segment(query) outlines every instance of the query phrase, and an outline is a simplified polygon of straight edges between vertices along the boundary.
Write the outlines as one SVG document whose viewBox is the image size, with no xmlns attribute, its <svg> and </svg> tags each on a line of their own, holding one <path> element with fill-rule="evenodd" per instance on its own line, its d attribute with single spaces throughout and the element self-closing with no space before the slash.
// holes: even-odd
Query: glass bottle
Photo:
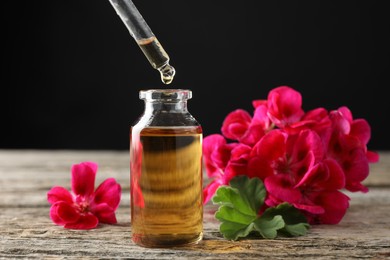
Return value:
<svg viewBox="0 0 390 260">
<path fill-rule="evenodd" d="M 139 96 L 145 103 L 144 112 L 135 125 L 131 126 L 130 141 L 131 209 L 132 240 L 137 244 L 146 247 L 166 247 L 198 243 L 202 239 L 203 233 L 202 168 L 202 141 L 203 135 L 201 126 L 189 112 L 187 108 L 187 100 L 192 97 L 192 91 L 181 89 L 153 89 L 140 91 Z"/>
</svg>

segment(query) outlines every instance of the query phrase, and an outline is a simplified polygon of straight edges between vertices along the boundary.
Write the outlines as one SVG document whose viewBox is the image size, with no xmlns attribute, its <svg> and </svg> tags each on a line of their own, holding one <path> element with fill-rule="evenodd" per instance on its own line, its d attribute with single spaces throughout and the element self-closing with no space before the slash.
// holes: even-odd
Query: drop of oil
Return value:
<svg viewBox="0 0 390 260">
<path fill-rule="evenodd" d="M 170 84 L 172 82 L 176 72 L 175 71 L 174 67 L 172 67 L 169 63 L 165 64 L 165 65 L 158 69 L 160 73 L 162 82 L 165 84 Z"/>
</svg>

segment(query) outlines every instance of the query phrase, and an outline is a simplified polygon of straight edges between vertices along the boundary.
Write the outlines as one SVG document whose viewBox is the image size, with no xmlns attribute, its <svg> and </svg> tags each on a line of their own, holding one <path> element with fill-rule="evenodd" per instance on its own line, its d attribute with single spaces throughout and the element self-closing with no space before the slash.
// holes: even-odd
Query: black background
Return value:
<svg viewBox="0 0 390 260">
<path fill-rule="evenodd" d="M 389 87 L 389 44 L 390 20 L 385 1 L 231 1 L 133 0 L 135 4 L 169 55 L 178 73 L 170 86 L 162 85 L 157 71 L 152 68 L 107 0 L 37 0 L 33 1 L 7 1 L 2 4 L 2 56 L 0 148 L 77 149 L 128 149 L 129 128 L 143 111 L 143 103 L 138 97 L 139 90 L 153 88 L 187 88 L 193 90 L 193 97 L 189 102 L 189 110 L 202 125 L 205 136 L 219 132 L 223 119 L 232 110 L 242 108 L 252 113 L 252 99 L 265 99 L 272 88 L 282 85 L 289 85 L 302 93 L 304 110 L 322 107 L 332 110 L 342 106 L 349 107 L 355 118 L 365 118 L 371 126 L 372 134 L 368 147 L 374 150 L 390 149 L 390 141 L 388 137 L 389 104 L 386 92 Z"/>
</svg>

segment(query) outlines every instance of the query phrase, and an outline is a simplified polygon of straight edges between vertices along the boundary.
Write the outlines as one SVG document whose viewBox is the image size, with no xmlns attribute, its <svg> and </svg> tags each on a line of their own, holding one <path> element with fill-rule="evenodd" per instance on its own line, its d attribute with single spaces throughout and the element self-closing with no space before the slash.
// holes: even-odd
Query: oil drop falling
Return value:
<svg viewBox="0 0 390 260">
<path fill-rule="evenodd" d="M 172 82 L 176 72 L 175 71 L 174 67 L 173 67 L 167 63 L 165 65 L 158 69 L 160 73 L 162 82 L 165 84 L 170 84 Z"/>
</svg>

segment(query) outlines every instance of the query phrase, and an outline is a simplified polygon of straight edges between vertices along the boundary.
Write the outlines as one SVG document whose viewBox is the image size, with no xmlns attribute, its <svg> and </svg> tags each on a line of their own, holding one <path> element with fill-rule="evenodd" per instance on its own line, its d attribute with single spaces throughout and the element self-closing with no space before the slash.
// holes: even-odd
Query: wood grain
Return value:
<svg viewBox="0 0 390 260">
<path fill-rule="evenodd" d="M 129 160 L 127 151 L 68 151 L 0 150 L 0 259 L 201 259 L 292 259 L 390 259 L 390 152 L 381 152 L 380 163 L 372 164 L 370 174 L 364 183 L 370 190 L 367 194 L 345 192 L 351 199 L 350 207 L 339 225 L 313 225 L 306 236 L 294 238 L 279 238 L 274 240 L 258 239 L 246 239 L 236 242 L 225 240 L 218 231 L 219 224 L 213 217 L 216 207 L 210 204 L 205 205 L 204 220 L 204 239 L 199 245 L 165 249 L 142 248 L 131 242 L 129 179 Z M 46 193 L 53 186 L 59 185 L 70 189 L 70 165 L 84 161 L 94 161 L 99 163 L 96 185 L 109 176 L 116 178 L 123 188 L 121 203 L 117 213 L 118 225 L 101 225 L 96 229 L 86 231 L 68 230 L 53 224 L 49 217 L 49 205 L 46 200 Z"/>
</svg>

